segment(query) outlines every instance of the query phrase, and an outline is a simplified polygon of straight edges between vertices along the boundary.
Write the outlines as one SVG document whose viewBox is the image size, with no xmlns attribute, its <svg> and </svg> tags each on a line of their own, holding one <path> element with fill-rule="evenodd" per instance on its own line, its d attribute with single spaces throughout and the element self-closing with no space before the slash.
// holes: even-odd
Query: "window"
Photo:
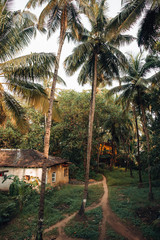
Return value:
<svg viewBox="0 0 160 240">
<path fill-rule="evenodd" d="M 64 177 L 68 176 L 68 168 L 64 168 Z"/>
<path fill-rule="evenodd" d="M 54 171 L 52 174 L 52 183 L 55 182 L 56 182 L 56 173 Z"/>
</svg>

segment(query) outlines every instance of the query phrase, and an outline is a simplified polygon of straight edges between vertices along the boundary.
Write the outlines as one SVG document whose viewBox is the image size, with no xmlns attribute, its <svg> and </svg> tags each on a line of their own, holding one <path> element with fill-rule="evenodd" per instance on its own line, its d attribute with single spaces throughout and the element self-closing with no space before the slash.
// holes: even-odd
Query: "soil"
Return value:
<svg viewBox="0 0 160 240">
<path fill-rule="evenodd" d="M 100 206 L 102 207 L 103 213 L 103 217 L 101 225 L 100 234 L 99 240 L 107 240 L 106 235 L 106 223 L 107 223 L 120 235 L 129 240 L 145 240 L 140 232 L 132 226 L 132 227 L 127 225 L 127 226 L 114 214 L 110 208 L 108 201 L 108 188 L 106 183 L 106 179 L 104 176 L 102 181 L 104 190 L 104 192 L 103 196 L 98 204 L 94 204 L 86 208 L 86 211 L 96 208 Z M 56 228 L 58 228 L 59 235 L 57 238 L 53 238 L 51 239 L 62 240 L 75 240 L 75 238 L 71 238 L 66 236 L 64 230 L 63 230 L 65 226 L 72 218 L 76 216 L 77 212 L 75 212 L 75 213 L 69 216 L 68 216 L 63 220 L 54 225 L 47 229 L 45 229 L 44 233 L 50 232 L 52 230 Z M 49 240 L 46 236 L 45 240 Z M 78 238 L 78 240 L 84 240 L 79 238 Z M 102 182 L 98 182 L 97 184 L 101 183 Z M 97 183 L 92 183 L 95 184 Z"/>
</svg>

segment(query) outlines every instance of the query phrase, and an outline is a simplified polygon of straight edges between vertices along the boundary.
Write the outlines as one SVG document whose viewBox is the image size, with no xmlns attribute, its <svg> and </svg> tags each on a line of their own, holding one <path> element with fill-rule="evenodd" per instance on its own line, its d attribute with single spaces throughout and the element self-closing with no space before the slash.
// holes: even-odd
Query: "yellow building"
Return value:
<svg viewBox="0 0 160 240">
<path fill-rule="evenodd" d="M 43 153 L 40 152 L 32 149 L 27 150 L 17 149 L 0 149 L 0 190 L 8 190 L 11 183 L 14 180 L 8 179 L 4 182 L 3 181 L 5 177 L 6 176 L 11 175 L 18 176 L 20 180 L 24 179 L 29 182 L 33 180 L 35 180 L 40 179 L 39 184 L 41 184 L 42 170 L 43 163 L 45 158 L 44 157 Z M 51 186 L 55 186 L 61 184 L 65 184 L 69 182 L 69 164 L 68 160 L 53 156 L 49 156 L 49 157 L 46 163 L 47 167 L 46 180 L 46 184 L 50 184 Z"/>
</svg>

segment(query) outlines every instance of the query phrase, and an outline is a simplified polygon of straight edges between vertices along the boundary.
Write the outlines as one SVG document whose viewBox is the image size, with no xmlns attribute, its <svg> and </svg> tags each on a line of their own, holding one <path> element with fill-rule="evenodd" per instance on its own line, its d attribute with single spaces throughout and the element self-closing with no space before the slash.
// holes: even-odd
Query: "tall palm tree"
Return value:
<svg viewBox="0 0 160 240">
<path fill-rule="evenodd" d="M 0 84 L 0 91 L 1 89 L 0 98 L 1 112 L 3 116 L 0 121 L 0 124 L 3 124 L 6 118 L 7 113 L 11 114 L 13 119 L 15 119 L 18 126 L 20 128 L 24 131 L 27 126 L 27 120 L 25 116 L 25 112 L 18 101 L 11 95 L 11 91 L 12 92 L 25 100 L 33 105 L 37 104 L 42 99 L 48 102 L 47 95 L 43 87 L 34 81 L 53 76 L 52 69 L 56 60 L 54 54 L 50 53 L 49 54 L 45 53 L 33 53 L 25 56 L 14 58 L 13 57 L 21 51 L 24 47 L 28 45 L 34 35 L 36 31 L 36 18 L 34 15 L 27 11 L 22 12 L 18 11 L 10 11 L 9 9 L 11 1 L 0 1 L 0 19 L 1 23 L 0 28 L 0 77 L 2 78 L 2 82 Z"/>
<path fill-rule="evenodd" d="M 84 1 L 82 7 L 83 11 L 87 16 L 89 20 L 91 27 L 90 31 L 85 30 L 80 43 L 73 51 L 73 54 L 66 58 L 65 63 L 66 70 L 69 75 L 73 74 L 78 68 L 82 66 L 80 73 L 78 77 L 78 82 L 84 85 L 87 81 L 92 82 L 92 88 L 90 104 L 90 108 L 88 130 L 87 160 L 85 176 L 85 183 L 84 194 L 82 203 L 81 208 L 79 213 L 84 215 L 84 211 L 87 199 L 88 191 L 88 186 L 90 163 L 92 143 L 92 135 L 94 118 L 96 90 L 99 80 L 102 80 L 102 75 L 106 79 L 119 75 L 119 66 L 123 67 L 125 64 L 125 56 L 115 47 L 120 45 L 120 43 L 129 42 L 133 39 L 132 37 L 119 35 L 116 39 L 112 38 L 111 40 L 109 37 L 110 33 L 110 29 L 108 26 L 110 21 L 105 15 L 105 1 L 104 0 L 100 1 Z"/>
<path fill-rule="evenodd" d="M 149 184 L 149 199 L 153 198 L 151 182 L 151 177 L 150 168 L 149 157 L 150 149 L 149 134 L 147 126 L 147 121 L 145 111 L 145 105 L 143 100 L 144 100 L 143 96 L 147 93 L 148 89 L 148 85 L 153 82 L 157 79 L 158 73 L 155 74 L 148 78 L 146 73 L 149 73 L 151 69 L 154 69 L 158 67 L 160 62 L 158 58 L 150 57 L 146 57 L 145 61 L 143 61 L 142 56 L 142 54 L 139 54 L 134 58 L 130 53 L 128 61 L 129 67 L 124 74 L 124 75 L 121 79 L 121 81 L 122 85 L 114 88 L 109 91 L 109 95 L 120 92 L 119 100 L 123 100 L 121 101 L 127 105 L 125 106 L 129 106 L 130 102 L 132 104 L 133 112 L 135 119 L 137 131 L 138 154 L 139 152 L 139 140 L 138 125 L 137 121 L 136 108 L 140 109 L 139 110 L 139 113 L 141 113 L 141 120 L 143 127 L 144 133 L 146 136 L 147 144 L 148 158 L 148 162 Z"/>
<path fill-rule="evenodd" d="M 51 91 L 50 96 L 46 127 L 45 126 L 44 149 L 44 155 L 46 159 L 48 159 L 49 151 L 50 135 L 52 115 L 53 103 L 55 92 L 55 88 L 57 80 L 58 73 L 60 60 L 62 49 L 64 42 L 66 36 L 73 40 L 79 37 L 78 33 L 82 30 L 82 26 L 80 20 L 78 10 L 75 1 L 71 0 L 49 0 L 44 8 L 41 13 L 39 18 L 38 29 L 42 30 L 45 25 L 48 29 L 48 37 L 50 37 L 59 27 L 60 31 L 59 40 L 59 44 L 56 59 L 54 74 Z M 40 196 L 39 219 L 38 226 L 37 239 L 42 239 L 42 229 L 44 214 L 44 199 L 45 189 L 46 169 L 45 162 L 42 173 L 41 195 Z M 26 6 L 28 8 L 32 7 L 36 7 L 37 5 L 41 5 L 47 1 L 45 0 L 29 0 Z M 45 21 L 47 18 L 47 26 Z"/>
<path fill-rule="evenodd" d="M 50 0 L 44 8 L 41 13 L 39 18 L 38 27 L 41 31 L 46 24 L 45 21 L 47 18 L 48 37 L 50 37 L 59 27 L 60 29 L 59 44 L 56 58 L 56 62 L 54 74 L 51 91 L 50 98 L 49 108 L 48 112 L 47 123 L 45 131 L 44 148 L 44 154 L 46 158 L 48 158 L 49 148 L 50 133 L 52 112 L 53 102 L 55 92 L 55 88 L 58 74 L 60 58 L 61 56 L 62 49 L 66 35 L 68 36 L 72 36 L 72 39 L 77 38 L 78 38 L 78 32 L 82 27 L 81 25 L 79 16 L 76 5 L 75 5 L 74 1 L 67 0 L 61 0 L 63 1 L 57 0 Z M 46 3 L 46 0 L 29 0 L 26 6 L 28 8 L 37 6 Z"/>
</svg>

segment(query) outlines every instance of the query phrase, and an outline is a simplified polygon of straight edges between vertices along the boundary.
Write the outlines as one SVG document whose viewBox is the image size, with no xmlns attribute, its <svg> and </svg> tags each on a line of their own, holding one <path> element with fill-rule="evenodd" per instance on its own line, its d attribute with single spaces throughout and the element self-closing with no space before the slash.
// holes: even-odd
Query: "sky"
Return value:
<svg viewBox="0 0 160 240">
<path fill-rule="evenodd" d="M 57 53 L 58 45 L 58 32 L 54 34 L 51 38 L 47 40 L 47 35 L 42 34 L 38 32 L 36 38 L 32 40 L 28 47 L 25 48 L 20 54 L 21 56 L 24 55 L 37 52 L 52 52 L 56 54 Z M 63 67 L 63 63 L 66 57 L 72 53 L 72 49 L 74 48 L 74 44 L 72 43 L 68 44 L 66 39 L 63 47 L 62 52 L 59 71 L 59 76 L 63 78 L 67 85 L 66 87 L 62 85 L 58 84 L 57 83 L 57 88 L 64 89 L 72 89 L 76 91 L 81 91 L 90 89 L 90 86 L 87 84 L 83 86 L 80 86 L 77 82 L 78 71 L 77 73 L 76 73 L 72 76 L 67 76 Z M 121 0 L 108 0 L 108 9 L 107 16 L 110 17 L 114 17 L 120 11 L 121 7 Z M 135 41 L 129 46 L 126 46 L 120 49 L 124 52 L 128 52 L 134 54 L 138 53 L 139 50 Z M 27 2 L 27 0 L 14 0 L 14 4 L 12 7 L 13 10 L 17 10 L 21 9 L 22 10 L 24 9 Z M 135 25 L 131 30 L 130 28 L 129 34 L 136 36 L 137 29 L 137 25 Z M 30 9 L 30 11 L 38 16 L 43 8 L 38 8 L 40 9 Z M 82 21 L 84 20 L 83 18 Z"/>
</svg>

